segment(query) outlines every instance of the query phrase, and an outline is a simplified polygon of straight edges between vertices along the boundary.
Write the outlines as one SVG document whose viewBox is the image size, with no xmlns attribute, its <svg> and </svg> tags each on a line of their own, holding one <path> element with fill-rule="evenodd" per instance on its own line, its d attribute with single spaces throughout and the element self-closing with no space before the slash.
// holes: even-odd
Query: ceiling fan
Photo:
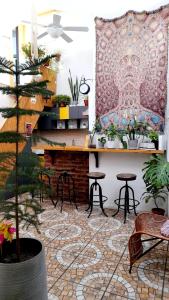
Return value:
<svg viewBox="0 0 169 300">
<path fill-rule="evenodd" d="M 37 24 L 37 25 L 42 27 L 46 29 L 46 31 L 39 35 L 37 38 L 40 39 L 44 37 L 48 34 L 53 38 L 55 38 L 62 37 L 67 43 L 74 41 L 63 31 L 77 31 L 86 32 L 88 31 L 88 27 L 84 27 L 72 26 L 64 27 L 60 24 L 61 16 L 59 15 L 54 14 L 53 17 L 53 23 L 48 25 Z M 22 22 L 31 24 L 31 22 L 25 21 Z"/>
</svg>

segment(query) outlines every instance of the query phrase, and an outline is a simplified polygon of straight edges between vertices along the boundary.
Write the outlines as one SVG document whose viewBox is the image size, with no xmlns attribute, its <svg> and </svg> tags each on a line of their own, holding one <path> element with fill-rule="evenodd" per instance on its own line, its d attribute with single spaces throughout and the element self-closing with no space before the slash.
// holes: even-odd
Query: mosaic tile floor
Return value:
<svg viewBox="0 0 169 300">
<path fill-rule="evenodd" d="M 122 300 L 131 299 L 146 300 L 161 299 L 165 300 L 169 299 L 169 259 L 168 244 L 164 242 L 145 256 L 135 263 L 131 274 L 128 273 L 129 268 L 128 251 L 127 244 L 134 227 L 134 216 L 131 214 L 126 224 L 123 224 L 123 215 L 121 212 L 112 219 L 113 210 L 109 209 L 105 210 L 109 218 L 105 217 L 98 208 L 94 208 L 92 215 L 87 219 L 88 214 L 85 211 L 86 206 L 79 206 L 78 211 L 72 206 L 65 203 L 61 214 L 59 207 L 54 208 L 50 201 L 46 200 L 43 204 L 44 208 L 46 209 L 40 217 L 42 222 L 40 235 L 34 230 L 27 232 L 22 231 L 22 236 L 27 236 L 36 237 L 43 241 L 46 251 L 46 262 L 48 274 L 48 280 L 49 300 L 102 300 Z"/>
</svg>

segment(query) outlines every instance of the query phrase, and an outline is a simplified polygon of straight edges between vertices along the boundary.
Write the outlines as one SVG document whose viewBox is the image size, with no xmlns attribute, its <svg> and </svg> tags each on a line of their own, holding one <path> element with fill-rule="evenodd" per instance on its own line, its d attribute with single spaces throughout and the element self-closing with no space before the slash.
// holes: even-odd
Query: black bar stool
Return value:
<svg viewBox="0 0 169 300">
<path fill-rule="evenodd" d="M 99 203 L 101 209 L 103 213 L 106 217 L 108 217 L 104 210 L 103 205 L 103 204 L 108 198 L 106 196 L 102 195 L 102 189 L 100 185 L 97 181 L 97 180 L 105 178 L 105 174 L 100 172 L 91 172 L 87 174 L 87 177 L 90 179 L 94 179 L 95 181 L 91 184 L 90 189 L 89 207 L 85 210 L 88 211 L 90 208 L 90 214 L 89 212 L 88 218 L 89 218 L 92 212 L 93 208 L 93 204 L 98 203 Z M 98 200 L 94 200 L 94 197 L 98 197 L 100 199 Z M 97 191 L 98 189 L 98 194 L 94 194 L 94 191 Z"/>
<path fill-rule="evenodd" d="M 63 203 L 66 199 L 67 200 L 71 203 L 69 204 L 74 203 L 77 210 L 78 208 L 76 202 L 76 196 L 75 191 L 74 180 L 71 174 L 66 171 L 62 171 L 58 178 L 57 185 L 57 189 L 56 194 L 57 200 L 55 204 L 55 208 L 59 200 L 61 200 L 61 211 L 62 213 Z"/>
<path fill-rule="evenodd" d="M 119 197 L 119 198 L 114 201 L 118 207 L 116 213 L 112 215 L 112 217 L 118 214 L 119 210 L 122 209 L 124 210 L 124 224 L 126 221 L 127 213 L 130 213 L 130 210 L 133 210 L 135 214 L 136 215 L 137 215 L 136 211 L 136 207 L 138 206 L 140 202 L 137 200 L 135 198 L 133 189 L 128 185 L 128 181 L 135 181 L 137 176 L 135 174 L 127 173 L 116 174 L 117 179 L 121 181 L 125 181 L 125 185 L 120 188 Z M 124 197 L 121 197 L 122 192 L 124 189 Z M 130 200 L 133 201 L 133 204 L 130 203 Z M 133 198 L 130 198 L 130 191 L 131 193 L 131 197 Z M 121 201 L 124 200 L 123 202 Z"/>
</svg>

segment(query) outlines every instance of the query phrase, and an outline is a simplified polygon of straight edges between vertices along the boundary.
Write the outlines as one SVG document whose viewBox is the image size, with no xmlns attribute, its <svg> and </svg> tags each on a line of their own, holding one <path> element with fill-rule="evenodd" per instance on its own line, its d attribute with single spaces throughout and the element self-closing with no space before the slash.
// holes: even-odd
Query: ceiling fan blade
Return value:
<svg viewBox="0 0 169 300">
<path fill-rule="evenodd" d="M 42 38 L 48 34 L 48 32 L 45 32 L 43 33 L 37 37 L 37 39 L 41 39 Z"/>
<path fill-rule="evenodd" d="M 81 27 L 77 26 L 79 27 L 75 26 L 70 26 L 66 27 L 63 27 L 63 30 L 68 31 L 81 31 L 88 32 L 89 28 L 87 27 Z"/>
<path fill-rule="evenodd" d="M 60 35 L 66 42 L 68 42 L 69 43 L 73 41 L 67 34 L 63 33 Z"/>
<path fill-rule="evenodd" d="M 53 18 L 53 25 L 59 26 L 60 24 L 61 16 L 59 15 L 55 15 L 54 13 Z"/>
</svg>

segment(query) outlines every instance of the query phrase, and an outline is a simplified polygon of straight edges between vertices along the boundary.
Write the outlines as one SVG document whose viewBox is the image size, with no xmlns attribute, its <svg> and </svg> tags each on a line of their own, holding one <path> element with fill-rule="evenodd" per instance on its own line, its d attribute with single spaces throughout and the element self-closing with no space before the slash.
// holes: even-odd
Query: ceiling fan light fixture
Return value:
<svg viewBox="0 0 169 300">
<path fill-rule="evenodd" d="M 53 38 L 55 38 L 60 37 L 63 32 L 63 29 L 60 27 L 48 27 L 47 31 L 49 35 Z"/>
</svg>

